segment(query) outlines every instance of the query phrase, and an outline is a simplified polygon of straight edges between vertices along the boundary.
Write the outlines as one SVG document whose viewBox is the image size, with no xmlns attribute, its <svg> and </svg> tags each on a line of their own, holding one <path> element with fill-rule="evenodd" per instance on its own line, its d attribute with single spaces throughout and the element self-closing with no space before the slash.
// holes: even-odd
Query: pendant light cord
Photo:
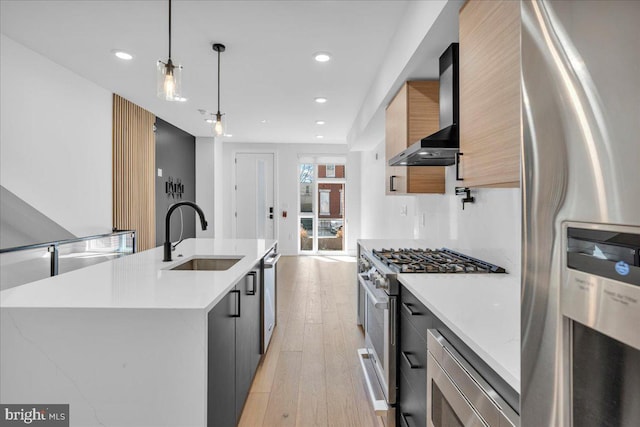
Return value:
<svg viewBox="0 0 640 427">
<path fill-rule="evenodd" d="M 220 113 L 220 50 L 218 50 L 218 91 L 218 113 Z"/>
<path fill-rule="evenodd" d="M 169 32 L 169 54 L 168 56 L 170 61 L 171 57 L 171 39 L 172 41 L 171 34 L 171 21 L 172 23 L 171 15 L 172 9 L 171 4 L 172 4 L 171 0 L 169 0 L 169 28 L 168 26 Z"/>
</svg>

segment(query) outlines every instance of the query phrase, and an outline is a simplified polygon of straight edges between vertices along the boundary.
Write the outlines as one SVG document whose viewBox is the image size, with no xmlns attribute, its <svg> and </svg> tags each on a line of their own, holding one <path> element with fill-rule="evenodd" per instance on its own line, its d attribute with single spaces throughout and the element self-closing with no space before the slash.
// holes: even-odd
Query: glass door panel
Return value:
<svg viewBox="0 0 640 427">
<path fill-rule="evenodd" d="M 300 163 L 299 173 L 299 204 L 298 208 L 300 225 L 300 252 L 315 252 L 320 251 L 341 252 L 345 250 L 345 240 L 344 236 L 345 228 L 345 164 L 314 163 L 310 160 Z"/>
<path fill-rule="evenodd" d="M 318 215 L 318 250 L 323 251 L 344 251 L 344 195 L 345 183 L 336 183 L 318 182 L 318 198 L 317 205 L 319 206 Z"/>
<path fill-rule="evenodd" d="M 301 218 L 300 231 L 300 251 L 314 251 L 314 218 Z"/>
</svg>

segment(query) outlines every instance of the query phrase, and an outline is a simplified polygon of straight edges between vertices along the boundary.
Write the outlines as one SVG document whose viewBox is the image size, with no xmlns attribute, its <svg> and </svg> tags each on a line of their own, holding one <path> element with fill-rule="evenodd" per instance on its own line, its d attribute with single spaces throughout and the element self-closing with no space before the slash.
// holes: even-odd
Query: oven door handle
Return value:
<svg viewBox="0 0 640 427">
<path fill-rule="evenodd" d="M 379 298 L 371 288 L 374 285 L 369 285 L 365 279 L 364 279 L 362 274 L 358 274 L 358 279 L 361 285 L 365 290 L 368 296 L 371 300 L 376 308 L 379 309 L 385 310 L 389 309 L 389 299 L 386 295 L 386 293 L 384 298 Z M 379 291 L 383 294 L 384 294 L 384 291 Z"/>
<path fill-rule="evenodd" d="M 267 269 L 274 268 L 282 255 L 278 253 L 276 254 L 271 253 L 268 258 L 265 258 L 264 264 L 264 268 Z"/>
<path fill-rule="evenodd" d="M 389 406 L 385 398 L 383 391 L 376 378 L 375 369 L 371 361 L 369 351 L 365 348 L 360 348 L 358 351 L 358 356 L 366 383 L 368 392 L 376 416 L 386 416 L 389 410 Z"/>
</svg>

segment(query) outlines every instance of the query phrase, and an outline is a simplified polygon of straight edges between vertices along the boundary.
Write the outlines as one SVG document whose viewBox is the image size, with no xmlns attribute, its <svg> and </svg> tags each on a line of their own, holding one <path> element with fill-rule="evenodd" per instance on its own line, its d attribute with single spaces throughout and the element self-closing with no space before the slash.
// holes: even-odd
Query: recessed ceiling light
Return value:
<svg viewBox="0 0 640 427">
<path fill-rule="evenodd" d="M 133 56 L 132 55 L 128 53 L 118 49 L 111 50 L 114 55 L 120 59 L 125 60 L 129 60 L 133 59 Z"/>
<path fill-rule="evenodd" d="M 265 124 L 269 123 L 268 122 L 268 120 L 264 119 L 260 121 L 260 123 Z"/>
<path fill-rule="evenodd" d="M 314 54 L 314 59 L 318 62 L 327 62 L 331 59 L 331 55 L 327 52 L 318 52 Z"/>
<path fill-rule="evenodd" d="M 214 119 L 210 118 L 206 119 L 205 118 L 205 122 L 210 123 L 214 123 Z"/>
<path fill-rule="evenodd" d="M 187 98 L 183 97 L 177 97 L 173 100 L 180 102 L 186 102 L 187 100 Z"/>
<path fill-rule="evenodd" d="M 321 97 L 317 97 L 313 100 L 317 103 L 318 103 L 322 104 L 327 102 L 327 98 Z"/>
<path fill-rule="evenodd" d="M 230 134 L 225 134 L 222 136 L 230 138 L 234 135 Z"/>
<path fill-rule="evenodd" d="M 326 122 L 323 120 L 317 120 L 315 123 L 318 125 L 324 125 Z"/>
<path fill-rule="evenodd" d="M 322 139 L 325 137 L 322 135 L 316 135 L 316 138 L 318 139 Z"/>
</svg>

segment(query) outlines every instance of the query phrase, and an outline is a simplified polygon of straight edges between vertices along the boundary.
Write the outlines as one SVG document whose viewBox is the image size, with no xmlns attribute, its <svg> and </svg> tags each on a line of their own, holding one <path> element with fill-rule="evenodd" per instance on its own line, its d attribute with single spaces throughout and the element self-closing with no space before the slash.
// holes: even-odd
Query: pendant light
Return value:
<svg viewBox="0 0 640 427">
<path fill-rule="evenodd" d="M 221 136 L 224 135 L 224 127 L 222 122 L 222 118 L 223 114 L 220 111 L 220 53 L 225 51 L 226 49 L 225 45 L 219 43 L 215 43 L 212 47 L 214 51 L 218 52 L 218 89 L 217 93 L 218 99 L 218 106 L 214 128 L 214 131 L 217 136 Z"/>
<path fill-rule="evenodd" d="M 169 101 L 182 101 L 183 99 L 181 93 L 182 67 L 181 65 L 174 65 L 171 56 L 171 46 L 172 2 L 169 0 L 169 24 L 168 28 L 169 42 L 168 59 L 166 63 L 165 63 L 160 60 L 157 63 L 157 96 L 162 99 Z"/>
</svg>

